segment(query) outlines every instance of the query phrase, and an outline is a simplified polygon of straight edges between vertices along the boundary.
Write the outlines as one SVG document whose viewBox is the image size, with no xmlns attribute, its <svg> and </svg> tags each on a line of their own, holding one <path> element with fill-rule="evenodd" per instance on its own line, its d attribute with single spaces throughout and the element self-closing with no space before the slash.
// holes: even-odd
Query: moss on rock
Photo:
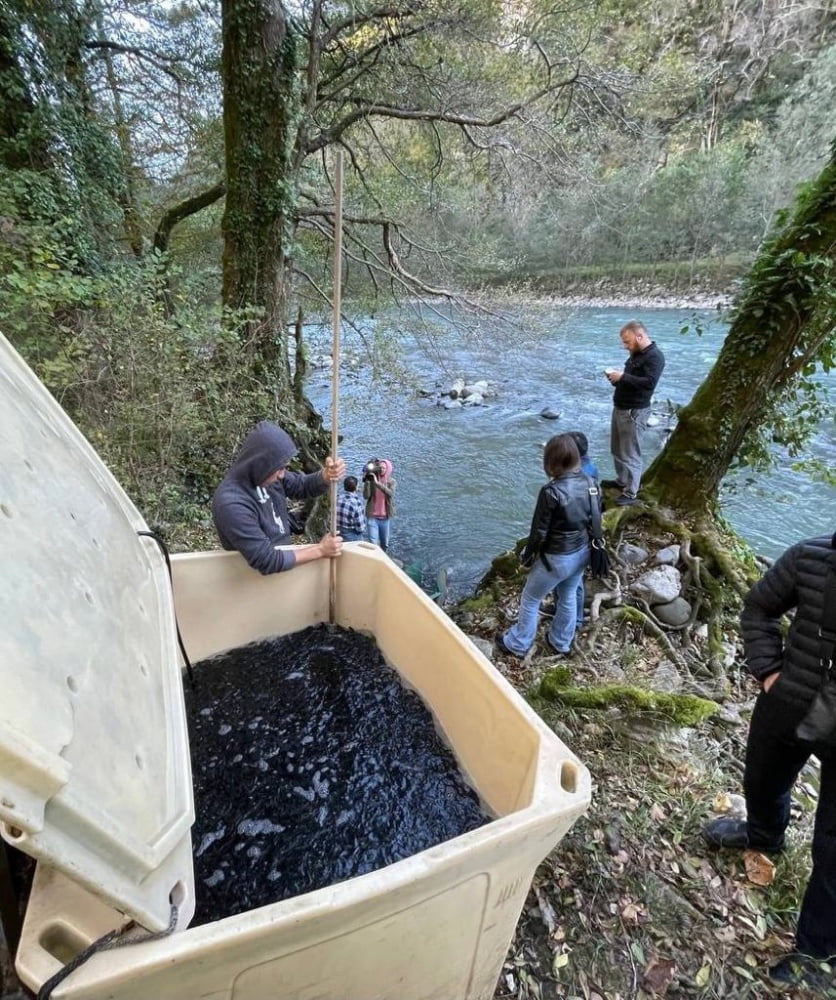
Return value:
<svg viewBox="0 0 836 1000">
<path fill-rule="evenodd" d="M 496 603 L 497 597 L 493 590 L 489 588 L 473 597 L 467 598 L 458 603 L 456 607 L 456 612 L 484 612 L 492 609 Z"/>
<path fill-rule="evenodd" d="M 549 671 L 542 679 L 539 688 L 539 695 L 546 699 L 576 709 L 607 709 L 615 707 L 662 716 L 674 724 L 684 726 L 694 726 L 706 720 L 719 709 L 715 702 L 692 695 L 663 693 L 627 684 L 608 684 L 588 689 L 569 686 L 568 670 L 564 667 Z"/>
</svg>

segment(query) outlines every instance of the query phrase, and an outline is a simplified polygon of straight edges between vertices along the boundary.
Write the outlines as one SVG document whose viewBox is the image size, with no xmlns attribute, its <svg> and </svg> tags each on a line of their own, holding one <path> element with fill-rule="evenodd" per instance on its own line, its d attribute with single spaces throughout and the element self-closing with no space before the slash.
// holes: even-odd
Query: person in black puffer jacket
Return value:
<svg viewBox="0 0 836 1000">
<path fill-rule="evenodd" d="M 795 732 L 827 675 L 828 666 L 822 659 L 822 639 L 836 632 L 836 623 L 824 607 L 824 584 L 831 566 L 836 572 L 836 535 L 805 540 L 789 548 L 752 588 L 745 599 L 741 622 L 747 668 L 762 686 L 751 719 L 747 743 L 744 782 L 747 819 L 722 817 L 709 822 L 702 833 L 711 846 L 781 852 L 790 815 L 791 790 L 800 772 L 813 751 L 821 761 L 820 787 L 812 849 L 813 869 L 800 910 L 796 936 L 797 952 L 784 958 L 769 971 L 772 980 L 819 989 L 836 988 L 836 976 L 828 972 L 826 960 L 836 961 L 836 754 L 800 741 Z M 781 618 L 794 607 L 797 611 L 785 637 Z"/>
<path fill-rule="evenodd" d="M 552 437 L 545 446 L 543 464 L 550 481 L 540 489 L 527 543 L 520 559 L 530 570 L 521 596 L 518 622 L 509 630 L 494 637 L 496 644 L 503 651 L 517 657 L 524 657 L 535 640 L 540 604 L 545 596 L 554 591 L 557 604 L 546 641 L 558 655 L 568 655 L 575 632 L 577 616 L 576 589 L 590 558 L 590 530 L 592 522 L 592 504 L 599 504 L 597 484 L 579 470 L 581 462 L 576 442 L 570 433 Z"/>
</svg>

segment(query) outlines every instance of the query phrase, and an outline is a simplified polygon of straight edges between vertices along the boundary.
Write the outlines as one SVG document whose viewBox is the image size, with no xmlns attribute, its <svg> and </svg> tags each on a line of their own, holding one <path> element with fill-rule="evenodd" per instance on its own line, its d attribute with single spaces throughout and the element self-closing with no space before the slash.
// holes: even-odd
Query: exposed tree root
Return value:
<svg viewBox="0 0 836 1000">
<path fill-rule="evenodd" d="M 600 617 L 587 637 L 587 647 L 592 652 L 601 625 L 606 621 L 612 622 L 621 620 L 634 624 L 641 625 L 644 630 L 658 641 L 678 670 L 686 677 L 691 679 L 690 669 L 673 646 L 670 640 L 660 626 L 649 615 L 639 608 L 631 605 L 624 605 L 610 609 Z"/>
</svg>

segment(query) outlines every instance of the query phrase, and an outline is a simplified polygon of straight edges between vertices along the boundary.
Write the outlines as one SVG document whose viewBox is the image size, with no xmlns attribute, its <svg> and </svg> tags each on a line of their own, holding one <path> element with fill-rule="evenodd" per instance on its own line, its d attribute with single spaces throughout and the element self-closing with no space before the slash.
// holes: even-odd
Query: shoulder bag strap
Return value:
<svg viewBox="0 0 836 1000">
<path fill-rule="evenodd" d="M 588 498 L 590 514 L 590 534 L 593 540 L 599 541 L 603 539 L 600 510 L 600 492 L 595 480 L 588 476 L 584 476 L 587 482 L 588 491 Z"/>
</svg>

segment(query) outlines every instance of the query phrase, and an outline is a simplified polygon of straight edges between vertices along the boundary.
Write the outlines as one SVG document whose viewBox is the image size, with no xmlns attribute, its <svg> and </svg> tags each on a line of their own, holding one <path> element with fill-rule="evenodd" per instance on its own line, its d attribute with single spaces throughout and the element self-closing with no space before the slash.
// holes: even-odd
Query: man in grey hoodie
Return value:
<svg viewBox="0 0 836 1000">
<path fill-rule="evenodd" d="M 341 480 L 345 474 L 345 463 L 340 459 L 327 458 L 322 470 L 306 475 L 286 468 L 298 450 L 290 436 L 276 424 L 269 421 L 260 421 L 246 437 L 233 463 L 214 495 L 212 507 L 214 524 L 224 549 L 239 551 L 253 568 L 266 575 L 291 569 L 296 565 L 341 554 L 342 538 L 326 534 L 320 542 L 287 550 L 279 548 L 292 542 L 286 498 L 307 499 L 326 493 L 330 483 Z"/>
</svg>

